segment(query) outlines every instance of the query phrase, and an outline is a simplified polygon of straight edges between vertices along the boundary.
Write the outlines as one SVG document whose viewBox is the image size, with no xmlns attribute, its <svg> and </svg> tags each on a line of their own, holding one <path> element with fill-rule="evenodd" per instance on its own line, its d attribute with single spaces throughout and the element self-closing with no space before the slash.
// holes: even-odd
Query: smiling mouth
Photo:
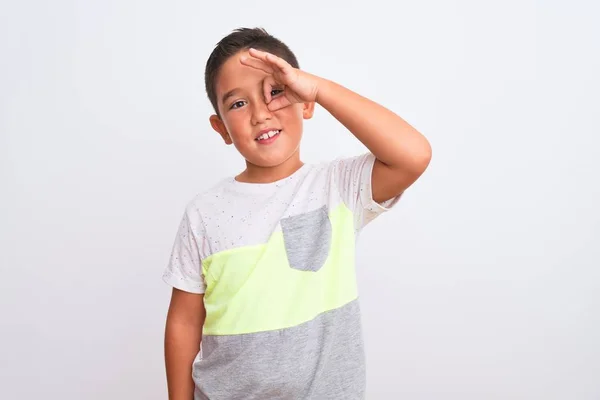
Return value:
<svg viewBox="0 0 600 400">
<path fill-rule="evenodd" d="M 281 132 L 281 130 L 271 130 L 271 131 L 264 133 L 256 138 L 255 140 L 261 142 L 259 141 L 264 141 L 272 138 L 278 136 Z"/>
</svg>

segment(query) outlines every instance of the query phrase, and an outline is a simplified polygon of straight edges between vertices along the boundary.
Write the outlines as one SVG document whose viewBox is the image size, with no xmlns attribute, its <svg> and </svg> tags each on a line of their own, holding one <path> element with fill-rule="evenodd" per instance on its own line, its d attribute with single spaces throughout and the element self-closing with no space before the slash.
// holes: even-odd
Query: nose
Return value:
<svg viewBox="0 0 600 400">
<path fill-rule="evenodd" d="M 272 112 L 268 109 L 267 104 L 263 101 L 255 101 L 253 106 L 252 113 L 251 121 L 253 125 L 261 124 L 267 120 L 272 118 Z"/>
</svg>

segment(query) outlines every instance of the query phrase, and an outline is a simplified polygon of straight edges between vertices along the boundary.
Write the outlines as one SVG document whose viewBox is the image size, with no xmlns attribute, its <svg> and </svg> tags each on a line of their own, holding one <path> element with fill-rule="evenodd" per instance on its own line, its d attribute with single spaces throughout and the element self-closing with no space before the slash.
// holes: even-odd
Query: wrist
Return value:
<svg viewBox="0 0 600 400">
<path fill-rule="evenodd" d="M 332 90 L 335 84 L 333 81 L 323 78 L 317 78 L 317 93 L 315 98 L 315 102 L 324 107 L 330 101 Z"/>
</svg>

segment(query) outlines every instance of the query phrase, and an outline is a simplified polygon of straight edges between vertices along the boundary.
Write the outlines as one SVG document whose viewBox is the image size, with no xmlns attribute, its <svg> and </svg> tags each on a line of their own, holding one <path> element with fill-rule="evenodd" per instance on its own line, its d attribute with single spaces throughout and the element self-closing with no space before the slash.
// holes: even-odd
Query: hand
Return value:
<svg viewBox="0 0 600 400">
<path fill-rule="evenodd" d="M 241 57 L 240 62 L 245 65 L 265 72 L 269 75 L 264 79 L 263 89 L 266 102 L 270 111 L 275 111 L 295 103 L 312 102 L 316 101 L 318 90 L 318 78 L 291 66 L 287 61 L 270 53 L 250 48 L 249 53 L 250 57 Z M 278 89 L 283 89 L 282 93 L 273 97 L 271 92 Z"/>
</svg>

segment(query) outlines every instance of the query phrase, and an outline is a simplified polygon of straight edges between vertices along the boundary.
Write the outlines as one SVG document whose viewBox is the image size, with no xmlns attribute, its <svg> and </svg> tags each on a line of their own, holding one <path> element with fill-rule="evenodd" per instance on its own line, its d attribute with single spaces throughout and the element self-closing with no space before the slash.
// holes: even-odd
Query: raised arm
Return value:
<svg viewBox="0 0 600 400">
<path fill-rule="evenodd" d="M 382 202 L 400 194 L 420 177 L 430 163 L 432 150 L 426 138 L 395 113 L 380 105 L 332 81 L 324 79 L 293 67 L 283 59 L 267 52 L 250 49 L 249 56 L 240 58 L 242 63 L 270 74 L 264 83 L 265 100 L 270 110 L 274 111 L 294 103 L 305 102 L 317 102 L 341 123 L 372 152 L 376 159 L 372 175 L 372 189 L 373 199 L 377 202 Z M 271 90 L 278 85 L 285 85 L 285 90 L 277 96 L 271 96 Z"/>
<path fill-rule="evenodd" d="M 319 78 L 319 88 L 316 98 L 317 103 L 326 109 L 372 152 L 376 159 L 372 175 L 372 189 L 373 199 L 377 202 L 382 202 L 400 194 L 418 179 L 426 169 L 431 159 L 431 147 L 426 138 L 395 113 L 380 105 L 334 82 Z"/>
</svg>

